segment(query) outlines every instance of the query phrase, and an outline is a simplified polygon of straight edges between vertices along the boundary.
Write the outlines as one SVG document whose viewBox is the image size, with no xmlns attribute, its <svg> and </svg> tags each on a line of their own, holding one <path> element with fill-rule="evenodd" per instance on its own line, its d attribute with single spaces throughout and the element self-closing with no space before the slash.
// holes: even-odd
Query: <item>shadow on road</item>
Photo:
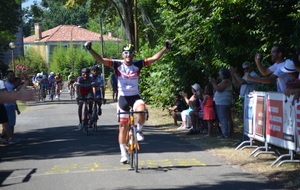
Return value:
<svg viewBox="0 0 300 190">
<path fill-rule="evenodd" d="M 36 159 L 49 159 L 64 158 L 82 156 L 89 156 L 106 155 L 119 154 L 118 135 L 118 126 L 114 125 L 108 125 L 104 126 L 98 126 L 98 132 L 94 132 L 91 128 L 87 137 L 82 132 L 77 129 L 77 126 L 65 126 L 32 130 L 25 133 L 16 133 L 16 136 L 22 139 L 20 143 L 13 145 L 8 145 L 0 147 L 0 151 L 1 161 Z M 147 152 L 145 153 L 178 152 L 183 152 L 200 150 L 199 148 L 191 145 L 184 141 L 177 139 L 176 137 L 166 133 L 160 133 L 160 130 L 151 126 L 145 126 L 145 141 L 141 143 L 141 149 L 140 153 Z M 187 144 L 190 148 L 186 148 Z"/>
</svg>

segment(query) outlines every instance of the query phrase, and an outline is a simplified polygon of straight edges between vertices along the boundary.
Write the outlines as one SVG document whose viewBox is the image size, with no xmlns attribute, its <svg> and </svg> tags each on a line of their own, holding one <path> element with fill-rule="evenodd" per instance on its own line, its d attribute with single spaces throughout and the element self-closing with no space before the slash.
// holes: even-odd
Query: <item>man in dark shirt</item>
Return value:
<svg viewBox="0 0 300 190">
<path fill-rule="evenodd" d="M 181 96 L 179 94 L 175 94 L 174 97 L 175 102 L 175 106 L 167 108 L 171 111 L 172 116 L 174 120 L 174 125 L 176 126 L 178 125 L 177 121 L 181 121 L 182 120 L 181 117 L 181 112 L 186 109 L 187 109 L 187 107 L 185 103 L 181 100 Z"/>
</svg>

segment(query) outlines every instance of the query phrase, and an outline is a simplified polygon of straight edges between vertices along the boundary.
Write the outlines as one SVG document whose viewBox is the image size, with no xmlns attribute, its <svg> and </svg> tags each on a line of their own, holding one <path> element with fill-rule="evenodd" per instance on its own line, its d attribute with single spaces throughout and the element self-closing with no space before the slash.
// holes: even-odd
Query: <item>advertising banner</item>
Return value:
<svg viewBox="0 0 300 190">
<path fill-rule="evenodd" d="M 296 150 L 295 133 L 295 106 L 292 105 L 292 97 L 287 97 L 281 93 L 275 93 L 269 92 L 267 97 L 267 106 L 266 129 L 266 137 L 267 143 L 275 145 L 284 148 L 292 150 Z"/>
<path fill-rule="evenodd" d="M 254 102 L 253 95 L 251 92 L 249 95 L 245 96 L 244 103 L 244 107 L 243 105 L 244 111 L 244 135 L 246 135 L 251 138 L 253 137 L 253 106 Z"/>
<path fill-rule="evenodd" d="M 300 152 L 300 102 L 297 102 L 296 100 L 295 105 L 295 126 L 296 124 L 295 128 L 296 144 L 296 151 L 299 152 Z"/>
<path fill-rule="evenodd" d="M 264 92 L 258 92 L 254 93 L 254 101 L 255 107 L 253 123 L 254 137 L 254 139 L 264 142 L 265 141 L 265 137 L 266 121 L 265 123 L 266 117 L 265 119 L 266 105 L 265 101 L 266 93 Z"/>
</svg>

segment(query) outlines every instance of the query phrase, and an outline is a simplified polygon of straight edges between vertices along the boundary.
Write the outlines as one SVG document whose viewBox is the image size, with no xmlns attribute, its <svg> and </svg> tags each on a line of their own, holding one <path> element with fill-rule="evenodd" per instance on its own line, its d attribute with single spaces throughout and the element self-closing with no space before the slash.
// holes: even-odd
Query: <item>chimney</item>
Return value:
<svg viewBox="0 0 300 190">
<path fill-rule="evenodd" d="M 113 32 L 108 32 L 108 36 L 111 37 L 113 37 Z"/>
<path fill-rule="evenodd" d="M 36 23 L 34 24 L 35 32 L 35 41 L 38 41 L 42 39 L 42 27 L 41 23 Z"/>
</svg>

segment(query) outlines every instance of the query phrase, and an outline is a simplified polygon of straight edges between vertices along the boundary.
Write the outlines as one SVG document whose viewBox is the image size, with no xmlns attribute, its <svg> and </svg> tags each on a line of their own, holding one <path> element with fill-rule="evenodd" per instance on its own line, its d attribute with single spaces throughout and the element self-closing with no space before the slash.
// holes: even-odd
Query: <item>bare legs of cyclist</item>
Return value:
<svg viewBox="0 0 300 190">
<path fill-rule="evenodd" d="M 79 122 L 78 129 L 82 130 L 81 129 L 83 128 L 82 121 L 82 112 L 83 104 L 84 102 L 79 100 L 78 103 L 78 114 Z M 93 101 L 89 99 L 90 100 L 86 100 L 88 101 L 89 109 L 89 114 L 91 115 L 93 105 Z"/>
<path fill-rule="evenodd" d="M 61 85 L 57 84 L 55 86 L 55 91 L 56 97 L 54 98 L 59 99 L 60 91 L 60 86 Z"/>
<path fill-rule="evenodd" d="M 83 103 L 84 102 L 80 101 L 78 103 L 78 114 L 79 122 L 78 129 L 81 130 L 83 128 L 82 123 L 82 111 Z"/>
<path fill-rule="evenodd" d="M 125 164 L 128 163 L 128 156 L 126 150 L 127 139 L 126 134 L 127 136 L 127 131 L 129 130 L 129 126 L 128 119 L 123 118 L 123 119 L 121 118 L 119 126 L 119 133 L 118 138 L 121 154 L 121 158 L 120 162 Z"/>
<path fill-rule="evenodd" d="M 102 107 L 101 109 L 102 105 L 102 98 L 101 97 L 97 97 L 96 100 L 98 107 L 98 115 L 101 116 L 102 114 Z"/>
<path fill-rule="evenodd" d="M 138 141 L 142 141 L 144 140 L 144 136 L 142 132 L 142 129 L 146 120 L 145 115 L 145 113 L 138 113 L 137 116 L 137 139 Z M 134 111 L 145 111 L 146 107 L 145 109 L 145 104 L 143 100 L 137 100 L 134 105 Z"/>
</svg>

